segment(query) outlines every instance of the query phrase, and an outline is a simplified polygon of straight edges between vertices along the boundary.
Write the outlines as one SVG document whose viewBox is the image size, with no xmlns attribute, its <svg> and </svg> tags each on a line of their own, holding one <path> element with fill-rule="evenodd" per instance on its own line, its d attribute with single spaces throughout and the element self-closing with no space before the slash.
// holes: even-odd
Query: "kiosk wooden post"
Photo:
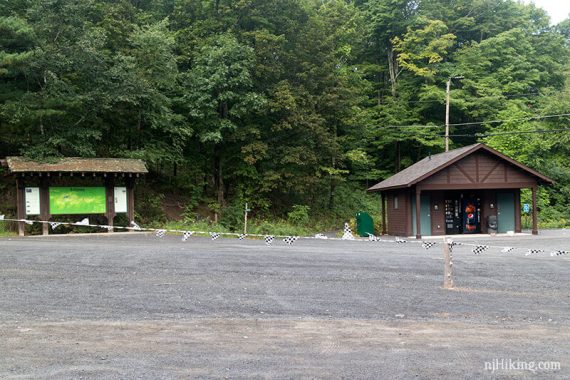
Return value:
<svg viewBox="0 0 570 380">
<path fill-rule="evenodd" d="M 126 177 L 127 197 L 127 215 L 129 222 L 130 223 L 134 221 L 134 181 L 132 177 L 128 177 L 127 179 Z"/>
<path fill-rule="evenodd" d="M 26 218 L 25 211 L 25 190 L 23 178 L 16 178 L 17 212 L 17 219 L 22 220 Z M 25 236 L 25 223 L 19 220 L 18 225 L 18 235 L 22 237 Z"/>
<path fill-rule="evenodd" d="M 49 183 L 48 178 L 42 177 L 40 181 L 40 219 L 47 222 L 50 218 L 49 201 Z M 49 223 L 42 223 L 42 235 L 49 235 Z"/>
<path fill-rule="evenodd" d="M 105 181 L 106 195 L 106 213 L 105 215 L 107 219 L 107 225 L 114 226 L 114 217 L 116 216 L 115 209 L 115 199 L 114 188 L 115 182 L 113 178 L 106 177 Z M 108 232 L 111 233 L 113 232 L 113 229 L 109 229 Z"/>
</svg>

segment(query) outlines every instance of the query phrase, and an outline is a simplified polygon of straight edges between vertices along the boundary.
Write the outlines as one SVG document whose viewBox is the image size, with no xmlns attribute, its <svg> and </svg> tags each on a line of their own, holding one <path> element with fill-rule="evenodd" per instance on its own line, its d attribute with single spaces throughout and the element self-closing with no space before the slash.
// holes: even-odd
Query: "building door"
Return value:
<svg viewBox="0 0 570 380">
<path fill-rule="evenodd" d="M 497 203 L 498 233 L 504 233 L 508 231 L 515 231 L 515 198 L 514 193 L 497 193 Z"/>
<path fill-rule="evenodd" d="M 431 200 L 430 195 L 421 195 L 420 213 L 421 235 L 428 236 L 432 234 L 431 227 L 431 216 L 430 212 L 431 206 Z M 416 201 L 415 194 L 412 198 L 412 227 L 413 235 L 416 235 Z"/>
</svg>

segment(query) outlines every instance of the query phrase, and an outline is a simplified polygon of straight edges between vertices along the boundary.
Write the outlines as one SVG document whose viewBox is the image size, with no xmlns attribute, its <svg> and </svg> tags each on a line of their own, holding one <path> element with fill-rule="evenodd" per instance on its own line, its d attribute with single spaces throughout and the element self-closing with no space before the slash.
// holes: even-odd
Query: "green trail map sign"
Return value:
<svg viewBox="0 0 570 380">
<path fill-rule="evenodd" d="M 49 191 L 50 207 L 50 212 L 52 215 L 71 214 L 102 214 L 106 212 L 106 191 L 104 187 L 50 187 Z"/>
</svg>

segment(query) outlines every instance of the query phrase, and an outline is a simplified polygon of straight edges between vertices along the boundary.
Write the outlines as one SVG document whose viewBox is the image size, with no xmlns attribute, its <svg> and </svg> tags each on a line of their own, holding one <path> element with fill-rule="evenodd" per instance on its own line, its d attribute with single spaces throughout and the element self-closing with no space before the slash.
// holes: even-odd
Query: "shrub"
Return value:
<svg viewBox="0 0 570 380">
<path fill-rule="evenodd" d="M 294 205 L 291 211 L 287 215 L 289 223 L 300 225 L 307 225 L 310 219 L 309 214 L 310 207 L 305 205 Z"/>
</svg>

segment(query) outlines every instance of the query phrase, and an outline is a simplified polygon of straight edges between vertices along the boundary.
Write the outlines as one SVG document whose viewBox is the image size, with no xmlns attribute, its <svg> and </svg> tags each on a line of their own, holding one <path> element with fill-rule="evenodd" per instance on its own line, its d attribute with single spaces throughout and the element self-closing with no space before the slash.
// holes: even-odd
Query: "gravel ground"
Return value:
<svg viewBox="0 0 570 380">
<path fill-rule="evenodd" d="M 455 290 L 442 290 L 443 264 L 440 244 L 426 251 L 418 244 L 300 240 L 290 247 L 278 240 L 269 248 L 261 241 L 216 240 L 194 237 L 184 244 L 174 235 L 161 239 L 140 233 L 118 233 L 106 235 L 0 239 L 0 378 L 394 378 L 398 379 L 465 378 L 570 378 L 570 256 L 549 256 L 551 249 L 570 250 L 570 230 L 545 231 L 539 236 L 463 238 L 459 241 L 518 247 L 509 254 L 493 249 L 476 256 L 465 245 L 454 248 Z M 560 371 L 485 370 L 485 362 L 496 360 L 560 362 Z M 527 248 L 545 248 L 545 254 L 524 256 Z"/>
</svg>

